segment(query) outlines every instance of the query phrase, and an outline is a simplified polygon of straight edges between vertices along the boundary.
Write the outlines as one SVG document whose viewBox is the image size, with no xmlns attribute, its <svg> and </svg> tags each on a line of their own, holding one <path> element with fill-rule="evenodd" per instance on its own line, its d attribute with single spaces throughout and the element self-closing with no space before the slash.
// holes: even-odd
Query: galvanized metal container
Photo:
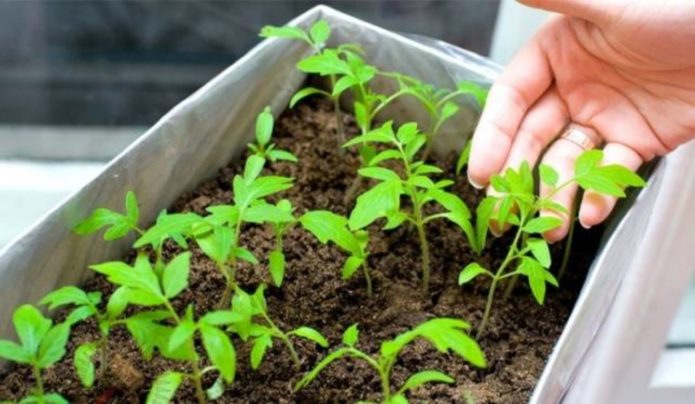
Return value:
<svg viewBox="0 0 695 404">
<path fill-rule="evenodd" d="M 120 208 L 125 192 L 133 189 L 140 199 L 142 220 L 151 222 L 160 210 L 170 205 L 179 194 L 196 186 L 241 153 L 253 133 L 256 114 L 268 104 L 277 116 L 304 79 L 294 64 L 311 50 L 299 42 L 274 39 L 266 40 L 173 109 L 127 149 L 110 162 L 99 176 L 75 193 L 0 252 L 0 337 L 11 337 L 11 311 L 21 303 L 36 302 L 42 295 L 61 285 L 81 283 L 91 274 L 86 265 L 119 257 L 129 249 L 133 239 L 108 244 L 99 237 L 77 237 L 70 232 L 75 223 L 96 207 Z M 692 141 L 661 161 L 644 189 L 626 214 L 615 221 L 586 281 L 582 294 L 534 392 L 532 403 L 617 403 L 630 399 L 637 403 L 651 394 L 648 381 L 695 261 L 695 215 L 691 210 L 695 203 L 695 145 Z M 491 84 L 500 68 L 481 57 L 437 41 L 425 43 L 390 32 L 320 5 L 291 22 L 305 27 L 322 17 L 333 27 L 333 42 L 357 42 L 365 48 L 369 61 L 382 68 L 404 72 L 442 87 L 451 87 L 462 78 Z M 472 132 L 479 112 L 474 105 L 467 105 L 439 138 L 435 149 L 443 151 L 461 147 Z M 405 100 L 386 112 L 396 117 L 421 118 L 422 110 Z"/>
</svg>

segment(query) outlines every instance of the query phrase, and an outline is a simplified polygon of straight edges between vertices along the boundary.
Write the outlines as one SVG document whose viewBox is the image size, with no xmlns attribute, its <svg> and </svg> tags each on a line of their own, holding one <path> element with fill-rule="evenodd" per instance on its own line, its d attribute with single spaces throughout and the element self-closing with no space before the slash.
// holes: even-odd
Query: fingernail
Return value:
<svg viewBox="0 0 695 404">
<path fill-rule="evenodd" d="M 587 225 L 585 224 L 581 218 L 579 220 L 580 225 L 585 229 L 588 230 L 593 226 Z"/>
<path fill-rule="evenodd" d="M 471 178 L 469 174 L 467 175 L 469 183 L 475 188 L 479 190 L 483 189 L 484 187 L 484 186 L 479 184 L 472 179 Z"/>
<path fill-rule="evenodd" d="M 501 237 L 502 233 L 502 232 L 497 230 L 491 226 L 489 228 L 491 234 L 497 238 Z"/>
</svg>

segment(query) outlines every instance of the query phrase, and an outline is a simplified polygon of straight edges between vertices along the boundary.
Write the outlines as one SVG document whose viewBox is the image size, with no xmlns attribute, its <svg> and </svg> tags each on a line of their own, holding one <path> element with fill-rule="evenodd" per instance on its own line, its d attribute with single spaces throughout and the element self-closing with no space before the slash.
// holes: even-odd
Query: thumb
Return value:
<svg viewBox="0 0 695 404">
<path fill-rule="evenodd" d="M 613 8 L 611 3 L 604 0 L 516 0 L 527 6 L 546 10 L 584 19 L 598 24 L 604 22 L 609 19 Z"/>
</svg>

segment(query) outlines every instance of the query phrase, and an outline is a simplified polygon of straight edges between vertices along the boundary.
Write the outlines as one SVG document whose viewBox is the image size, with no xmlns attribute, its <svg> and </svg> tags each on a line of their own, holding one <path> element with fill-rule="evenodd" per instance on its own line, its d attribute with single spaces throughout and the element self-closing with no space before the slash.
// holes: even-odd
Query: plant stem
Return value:
<svg viewBox="0 0 695 404">
<path fill-rule="evenodd" d="M 352 202 L 355 198 L 356 194 L 361 187 L 363 179 L 358 173 L 353 182 L 347 190 L 344 196 L 343 203 L 347 205 Z"/>
<path fill-rule="evenodd" d="M 505 291 L 503 297 L 503 301 L 507 301 L 511 295 L 518 281 L 519 275 L 513 275 L 506 283 Z M 522 237 L 522 245 L 525 245 L 528 237 L 528 234 L 524 233 Z"/>
<path fill-rule="evenodd" d="M 371 298 L 373 297 L 373 291 L 371 278 L 369 272 L 368 264 L 367 262 L 367 258 L 365 258 L 363 265 L 362 265 L 366 282 L 367 284 L 367 289 L 368 297 Z"/>
<path fill-rule="evenodd" d="M 32 368 L 33 375 L 36 381 L 36 390 L 39 401 L 40 404 L 42 404 L 45 402 L 44 399 L 45 392 L 44 391 L 43 381 L 41 377 L 41 371 L 38 366 L 34 364 Z"/>
<path fill-rule="evenodd" d="M 294 363 L 296 368 L 298 368 L 301 366 L 301 362 L 297 353 L 292 343 L 289 339 L 287 335 L 279 329 L 266 312 L 262 312 L 261 314 L 264 319 L 268 324 L 272 330 L 274 335 L 282 340 L 287 347 L 290 353 L 291 358 Z"/>
<path fill-rule="evenodd" d="M 421 218 L 417 218 L 417 227 L 420 245 L 421 249 L 422 275 L 422 286 L 423 292 L 426 296 L 429 292 L 430 272 L 430 256 L 429 247 L 424 228 L 424 226 L 422 223 Z"/>
<path fill-rule="evenodd" d="M 494 297 L 495 290 L 497 285 L 498 279 L 497 277 L 494 277 L 491 284 L 488 294 L 484 313 L 483 318 L 477 331 L 476 336 L 476 340 L 479 340 L 484 334 L 485 329 L 488 321 Z"/>
<path fill-rule="evenodd" d="M 571 248 L 572 246 L 576 220 L 575 213 L 578 207 L 581 198 L 577 197 L 573 205 L 572 210 L 569 215 L 570 222 L 569 223 L 568 235 L 566 240 L 564 249 L 563 256 L 560 268 L 558 272 L 558 280 L 561 280 L 563 278 L 569 263 L 569 259 L 571 254 Z"/>
<path fill-rule="evenodd" d="M 199 404 L 203 404 L 206 402 L 206 398 L 205 393 L 202 386 L 202 377 L 200 368 L 198 363 L 199 359 L 197 353 L 195 352 L 195 348 L 192 338 L 189 346 L 193 353 L 193 359 L 191 360 L 191 364 L 193 372 L 192 378 L 195 386 L 196 393 L 196 397 Z"/>
</svg>

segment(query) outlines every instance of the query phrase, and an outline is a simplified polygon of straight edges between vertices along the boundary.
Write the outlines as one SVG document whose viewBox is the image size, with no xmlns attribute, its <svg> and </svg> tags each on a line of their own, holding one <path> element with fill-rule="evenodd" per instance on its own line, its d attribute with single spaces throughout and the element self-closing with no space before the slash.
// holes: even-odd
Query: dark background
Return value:
<svg viewBox="0 0 695 404">
<path fill-rule="evenodd" d="M 259 42 L 258 31 L 265 24 L 281 25 L 315 5 L 321 3 L 394 31 L 418 34 L 441 39 L 482 54 L 488 53 L 499 1 L 475 0 L 443 1 L 427 0 L 317 1 L 97 1 L 25 0 L 0 2 L 0 124 L 91 125 L 150 125 L 172 107 Z"/>
</svg>

